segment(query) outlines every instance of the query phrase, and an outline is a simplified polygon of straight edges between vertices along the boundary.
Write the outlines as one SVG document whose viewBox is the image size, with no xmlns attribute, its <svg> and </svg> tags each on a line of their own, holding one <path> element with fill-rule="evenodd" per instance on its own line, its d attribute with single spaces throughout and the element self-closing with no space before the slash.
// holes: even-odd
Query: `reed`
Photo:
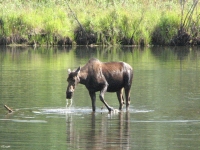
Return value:
<svg viewBox="0 0 200 150">
<path fill-rule="evenodd" d="M 178 0 L 151 1 L 145 0 L 119 0 L 115 1 L 99 0 L 89 0 L 85 1 L 73 0 L 68 1 L 62 0 L 35 0 L 31 1 L 19 0 L 4 0 L 0 5 L 0 44 L 29 44 L 66 45 L 70 45 L 74 43 L 81 44 L 85 44 L 112 45 L 116 44 L 131 45 L 146 45 L 150 44 L 157 45 L 168 45 L 172 42 L 180 27 L 181 22 L 186 16 L 194 2 L 193 0 L 188 0 L 186 4 L 184 4 L 184 9 Z M 187 32 L 190 34 L 193 28 L 199 27 L 199 12 L 198 8 L 199 4 L 197 4 L 190 18 L 189 23 L 187 26 Z"/>
</svg>

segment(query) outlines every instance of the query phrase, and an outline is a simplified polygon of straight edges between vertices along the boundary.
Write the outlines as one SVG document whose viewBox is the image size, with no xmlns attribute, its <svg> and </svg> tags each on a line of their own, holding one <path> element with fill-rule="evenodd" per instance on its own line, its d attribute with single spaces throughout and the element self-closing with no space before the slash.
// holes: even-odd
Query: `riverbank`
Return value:
<svg viewBox="0 0 200 150">
<path fill-rule="evenodd" d="M 200 45 L 199 26 L 200 26 L 199 17 L 199 5 L 192 0 L 189 0 L 185 3 L 180 4 L 178 0 L 173 0 L 160 2 L 154 1 L 150 2 L 146 0 L 137 0 L 133 1 L 127 0 L 111 1 L 107 2 L 102 0 L 97 1 L 89 0 L 81 2 L 77 0 L 73 1 L 56 0 L 42 1 L 30 1 L 16 0 L 14 1 L 6 0 L 0 3 L 0 9 L 2 13 L 0 15 L 0 45 L 20 44 L 33 45 L 88 45 L 92 44 L 99 45 L 113 45 L 117 44 L 126 45 L 139 45 L 143 46 L 148 45 Z"/>
</svg>

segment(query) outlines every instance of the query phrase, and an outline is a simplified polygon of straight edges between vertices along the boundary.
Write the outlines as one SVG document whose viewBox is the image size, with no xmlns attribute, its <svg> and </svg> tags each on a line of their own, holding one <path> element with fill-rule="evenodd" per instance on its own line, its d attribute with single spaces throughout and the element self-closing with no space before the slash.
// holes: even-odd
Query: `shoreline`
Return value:
<svg viewBox="0 0 200 150">
<path fill-rule="evenodd" d="M 45 45 L 52 46 L 57 45 L 61 46 L 70 45 L 117 45 L 129 45 L 146 46 L 150 45 L 169 46 L 173 46 L 200 45 L 200 33 L 199 9 L 197 9 L 200 5 L 192 0 L 183 3 L 179 3 L 177 0 L 158 2 L 154 1 L 150 2 L 146 0 L 139 0 L 133 1 L 129 0 L 125 1 L 97 1 L 99 2 L 90 0 L 82 2 L 76 1 L 71 1 L 67 2 L 63 1 L 51 0 L 43 2 L 41 1 L 34 1 L 16 0 L 16 4 L 11 3 L 9 0 L 5 0 L 0 7 L 2 11 L 0 15 L 0 45 L 21 44 L 34 46 L 35 45 Z"/>
</svg>

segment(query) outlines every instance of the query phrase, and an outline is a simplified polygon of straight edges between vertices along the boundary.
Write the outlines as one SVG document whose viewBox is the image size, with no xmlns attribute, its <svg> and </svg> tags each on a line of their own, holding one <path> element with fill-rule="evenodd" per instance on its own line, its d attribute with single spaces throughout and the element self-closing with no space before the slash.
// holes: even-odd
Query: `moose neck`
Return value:
<svg viewBox="0 0 200 150">
<path fill-rule="evenodd" d="M 88 74 L 85 70 L 81 70 L 79 74 L 80 82 L 80 84 L 84 84 L 85 85 Z"/>
</svg>

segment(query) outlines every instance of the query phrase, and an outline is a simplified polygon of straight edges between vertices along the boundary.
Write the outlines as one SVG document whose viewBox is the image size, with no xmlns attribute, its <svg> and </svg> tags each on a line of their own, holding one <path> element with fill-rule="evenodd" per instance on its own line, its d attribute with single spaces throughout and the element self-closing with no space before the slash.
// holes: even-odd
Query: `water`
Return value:
<svg viewBox="0 0 200 150">
<path fill-rule="evenodd" d="M 0 47 L 0 101 L 1 105 L 0 110 L 0 149 L 48 149 L 75 149 L 117 149 L 121 150 L 128 149 L 149 150 L 172 149 L 177 150 L 200 149 L 200 79 L 200 49 L 195 47 L 191 48 L 185 47 L 176 48 L 172 47 L 162 47 L 141 49 L 128 47 L 118 48 L 85 47 L 71 48 L 41 48 L 33 49 L 29 47 L 22 48 L 18 47 Z M 88 93 L 83 85 L 78 85 L 72 101 L 66 101 L 65 96 L 67 72 L 68 68 L 74 69 L 85 64 L 90 57 L 96 57 L 103 61 L 114 61 L 118 60 L 128 62 L 134 69 L 134 77 L 131 95 L 131 104 L 130 109 L 127 113 L 125 109 L 121 112 L 115 111 L 109 114 L 105 107 L 101 109 L 103 105 L 97 98 L 97 112 L 92 114 L 91 101 Z M 117 109 L 119 106 L 117 98 L 115 93 L 106 93 L 105 98 L 109 105 Z M 6 104 L 15 111 L 11 114 L 2 106 Z"/>
</svg>

